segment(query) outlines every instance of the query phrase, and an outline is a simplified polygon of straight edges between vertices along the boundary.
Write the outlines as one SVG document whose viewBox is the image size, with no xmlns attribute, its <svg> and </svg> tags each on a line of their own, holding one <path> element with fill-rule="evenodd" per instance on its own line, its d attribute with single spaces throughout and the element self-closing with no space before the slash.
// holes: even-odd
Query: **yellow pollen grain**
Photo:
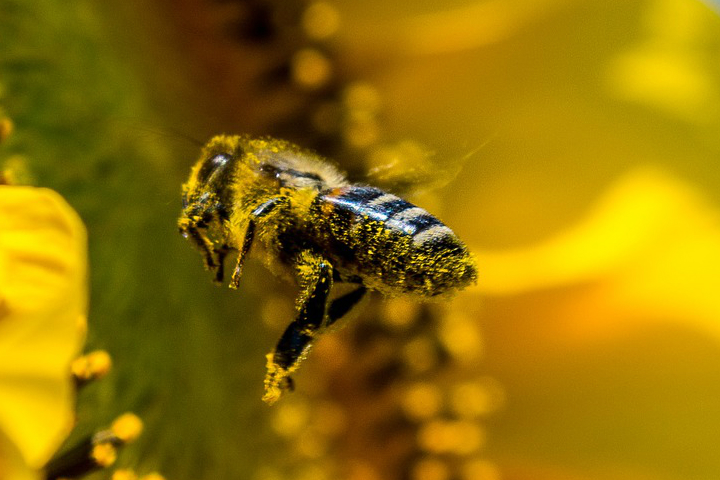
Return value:
<svg viewBox="0 0 720 480">
<path fill-rule="evenodd" d="M 141 419 L 133 413 L 125 413 L 119 417 L 112 423 L 111 430 L 115 436 L 125 443 L 130 443 L 139 437 L 143 429 L 143 424 Z"/>
<path fill-rule="evenodd" d="M 323 40 L 333 36 L 338 30 L 340 26 L 340 15 L 337 9 L 332 4 L 322 1 L 318 1 L 309 5 L 303 14 L 301 22 L 304 31 L 308 38 L 316 40 Z"/>
<path fill-rule="evenodd" d="M 471 318 L 458 312 L 454 312 L 446 317 L 441 325 L 440 332 L 440 338 L 444 345 L 451 354 L 460 360 L 467 361 L 471 361 L 475 360 L 482 354 L 483 344 L 479 328 L 475 321 Z"/>
<path fill-rule="evenodd" d="M 103 467 L 107 467 L 111 465 L 116 461 L 117 455 L 117 450 L 112 444 L 108 443 L 100 443 L 102 444 L 95 445 L 92 450 L 91 456 L 97 465 Z"/>
<path fill-rule="evenodd" d="M 268 404 L 268 405 L 272 405 L 278 401 L 282 395 L 282 390 L 276 385 L 272 384 L 266 386 L 266 390 L 262 397 L 262 401 Z"/>
<path fill-rule="evenodd" d="M 403 410 L 407 416 L 413 419 L 420 420 L 428 419 L 438 414 L 442 406 L 443 401 L 442 397 L 442 393 L 438 387 L 429 383 L 418 383 L 409 387 L 402 400 L 402 404 Z"/>
<path fill-rule="evenodd" d="M 362 82 L 356 82 L 347 87 L 343 93 L 343 101 L 347 108 L 352 111 L 363 111 L 375 113 L 380 109 L 381 103 L 381 98 L 377 88 L 368 83 Z"/>
<path fill-rule="evenodd" d="M 462 480 L 500 480 L 501 476 L 498 466 L 489 460 L 483 459 L 476 459 L 469 461 L 463 466 L 461 476 Z"/>
<path fill-rule="evenodd" d="M 138 478 L 136 474 L 133 470 L 129 469 L 119 469 L 112 473 L 111 480 L 137 480 Z"/>
<path fill-rule="evenodd" d="M 481 448 L 485 442 L 485 433 L 479 425 L 473 422 L 461 421 L 432 420 L 426 423 L 419 429 L 417 439 L 419 447 L 426 452 L 437 454 L 446 454 L 451 453 L 464 455 L 472 453 Z"/>
<path fill-rule="evenodd" d="M 99 350 L 80 357 L 71 363 L 71 371 L 74 377 L 83 380 L 97 379 L 105 376 L 111 370 L 112 362 L 110 355 L 105 351 Z"/>
<path fill-rule="evenodd" d="M 139 479 L 141 480 L 165 480 L 165 477 L 160 474 L 156 472 L 151 472 L 151 473 L 144 475 Z"/>
<path fill-rule="evenodd" d="M 2 118 L 0 121 L 0 142 L 4 141 L 12 133 L 14 129 L 14 125 L 12 121 L 8 118 Z"/>
<path fill-rule="evenodd" d="M 382 321 L 389 326 L 401 328 L 406 328 L 412 325 L 418 316 L 419 303 L 400 298 L 393 298 L 385 300 L 384 311 Z"/>
<path fill-rule="evenodd" d="M 432 340 L 426 337 L 417 337 L 405 345 L 402 351 L 404 361 L 409 368 L 416 373 L 425 372 L 437 364 L 437 352 Z"/>
<path fill-rule="evenodd" d="M 456 443 L 454 444 L 453 453 L 460 455 L 467 455 L 475 452 L 481 449 L 486 444 L 486 434 L 482 426 L 474 422 L 467 421 L 455 422 L 455 433 Z"/>
<path fill-rule="evenodd" d="M 450 396 L 450 406 L 453 412 L 460 417 L 467 418 L 476 418 L 491 413 L 501 407 L 504 400 L 504 392 L 502 386 L 495 380 L 489 377 L 479 381 L 465 382 L 454 386 L 451 391 Z"/>
<path fill-rule="evenodd" d="M 74 377 L 81 380 L 86 380 L 93 377 L 90 372 L 87 358 L 84 356 L 74 360 L 71 365 L 71 372 Z"/>
<path fill-rule="evenodd" d="M 433 453 L 444 453 L 448 452 L 452 449 L 453 439 L 451 438 L 452 432 L 448 427 L 447 422 L 436 420 L 424 424 L 417 434 L 417 440 L 421 449 Z"/>
<path fill-rule="evenodd" d="M 283 394 L 284 390 L 288 388 L 288 379 L 290 374 L 296 369 L 299 362 L 303 359 L 306 354 L 307 348 L 298 361 L 294 366 L 287 369 L 281 367 L 274 362 L 274 351 L 266 355 L 267 361 L 266 366 L 267 370 L 265 380 L 264 378 L 265 393 L 261 399 L 269 405 L 272 405 L 278 401 Z"/>
<path fill-rule="evenodd" d="M 447 464 L 441 460 L 436 458 L 424 458 L 416 462 L 411 471 L 411 480 L 447 480 L 450 478 L 451 474 Z"/>
<path fill-rule="evenodd" d="M 318 50 L 312 49 L 304 49 L 295 53 L 291 61 L 291 75 L 294 82 L 303 87 L 311 89 L 319 88 L 325 85 L 330 79 L 332 75 L 332 66 L 330 60 Z"/>
</svg>

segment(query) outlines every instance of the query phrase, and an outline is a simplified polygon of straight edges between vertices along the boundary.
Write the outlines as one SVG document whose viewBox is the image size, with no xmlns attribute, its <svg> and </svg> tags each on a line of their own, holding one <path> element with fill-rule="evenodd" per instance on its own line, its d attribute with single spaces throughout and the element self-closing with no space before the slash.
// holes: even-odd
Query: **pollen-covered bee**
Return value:
<svg viewBox="0 0 720 480">
<path fill-rule="evenodd" d="M 230 283 L 231 288 L 238 288 L 244 262 L 254 242 L 260 246 L 265 263 L 273 272 L 295 278 L 301 290 L 296 303 L 297 315 L 282 335 L 275 348 L 267 357 L 264 401 L 274 403 L 291 384 L 290 378 L 320 333 L 343 316 L 371 289 L 390 296 L 412 295 L 422 299 L 450 294 L 476 281 L 477 272 L 473 259 L 467 248 L 449 228 L 431 214 L 394 195 L 373 187 L 350 184 L 340 172 L 326 160 L 287 142 L 268 138 L 255 139 L 243 136 L 216 136 L 205 146 L 183 189 L 183 210 L 179 222 L 180 232 L 196 246 L 203 256 L 205 267 L 214 272 L 216 281 L 223 281 L 223 258 L 230 252 L 238 252 Z M 329 297 L 334 283 L 353 284 L 356 288 L 331 301 Z"/>
</svg>

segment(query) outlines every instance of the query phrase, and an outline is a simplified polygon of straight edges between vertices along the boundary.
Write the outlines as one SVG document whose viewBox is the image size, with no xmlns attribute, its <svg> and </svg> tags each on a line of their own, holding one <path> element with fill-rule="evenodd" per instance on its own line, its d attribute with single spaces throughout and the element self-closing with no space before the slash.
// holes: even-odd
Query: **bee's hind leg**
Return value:
<svg viewBox="0 0 720 480">
<path fill-rule="evenodd" d="M 330 326 L 346 314 L 363 298 L 367 291 L 366 287 L 361 285 L 356 289 L 351 291 L 340 297 L 333 300 L 328 310 L 328 318 L 326 326 Z"/>
<path fill-rule="evenodd" d="M 285 391 L 291 388 L 290 374 L 296 370 L 321 330 L 325 326 L 324 322 L 328 308 L 328 298 L 332 285 L 332 266 L 327 260 L 320 256 L 309 252 L 304 252 L 298 256 L 296 267 L 302 289 L 298 302 L 298 314 L 296 318 L 287 328 L 279 340 L 275 349 L 267 357 L 267 374 L 265 380 L 265 393 L 262 399 L 269 404 L 275 403 Z"/>
</svg>

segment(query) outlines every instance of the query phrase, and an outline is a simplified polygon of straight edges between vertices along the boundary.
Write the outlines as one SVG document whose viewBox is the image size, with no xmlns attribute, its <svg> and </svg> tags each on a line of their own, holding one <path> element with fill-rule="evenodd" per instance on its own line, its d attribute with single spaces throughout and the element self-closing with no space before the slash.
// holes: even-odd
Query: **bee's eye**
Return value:
<svg viewBox="0 0 720 480">
<path fill-rule="evenodd" d="M 198 175 L 198 179 L 202 182 L 206 182 L 214 173 L 223 169 L 230 162 L 231 158 L 228 154 L 221 153 L 214 156 L 207 160 L 201 169 Z"/>
<path fill-rule="evenodd" d="M 260 171 L 272 177 L 276 176 L 280 173 L 279 172 L 278 168 L 273 165 L 268 163 L 263 163 L 265 164 L 260 165 Z"/>
<path fill-rule="evenodd" d="M 227 163 L 230 159 L 229 155 L 225 154 L 219 154 L 217 155 L 216 155 L 210 159 L 210 162 L 215 168 L 226 165 Z"/>
</svg>

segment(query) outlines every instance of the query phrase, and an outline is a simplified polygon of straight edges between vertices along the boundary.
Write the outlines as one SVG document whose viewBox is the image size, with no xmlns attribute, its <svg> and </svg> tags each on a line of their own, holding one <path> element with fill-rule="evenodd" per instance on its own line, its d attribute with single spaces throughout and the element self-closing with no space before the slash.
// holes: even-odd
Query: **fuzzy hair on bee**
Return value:
<svg viewBox="0 0 720 480">
<path fill-rule="evenodd" d="M 220 135 L 213 138 L 206 144 L 182 191 L 183 210 L 178 222 L 180 231 L 201 253 L 205 267 L 213 273 L 217 283 L 224 280 L 224 258 L 232 252 L 236 257 L 229 284 L 230 288 L 238 288 L 245 260 L 250 252 L 257 253 L 273 273 L 295 279 L 300 289 L 296 304 L 296 314 L 274 348 L 267 356 L 264 401 L 272 405 L 292 384 L 291 377 L 320 334 L 351 310 L 370 289 L 388 296 L 411 296 L 420 300 L 448 296 L 477 281 L 477 270 L 471 253 L 451 229 L 423 209 L 378 188 L 349 183 L 341 172 L 327 160 L 283 140 Z M 331 300 L 333 284 L 347 283 L 354 289 Z"/>
</svg>

